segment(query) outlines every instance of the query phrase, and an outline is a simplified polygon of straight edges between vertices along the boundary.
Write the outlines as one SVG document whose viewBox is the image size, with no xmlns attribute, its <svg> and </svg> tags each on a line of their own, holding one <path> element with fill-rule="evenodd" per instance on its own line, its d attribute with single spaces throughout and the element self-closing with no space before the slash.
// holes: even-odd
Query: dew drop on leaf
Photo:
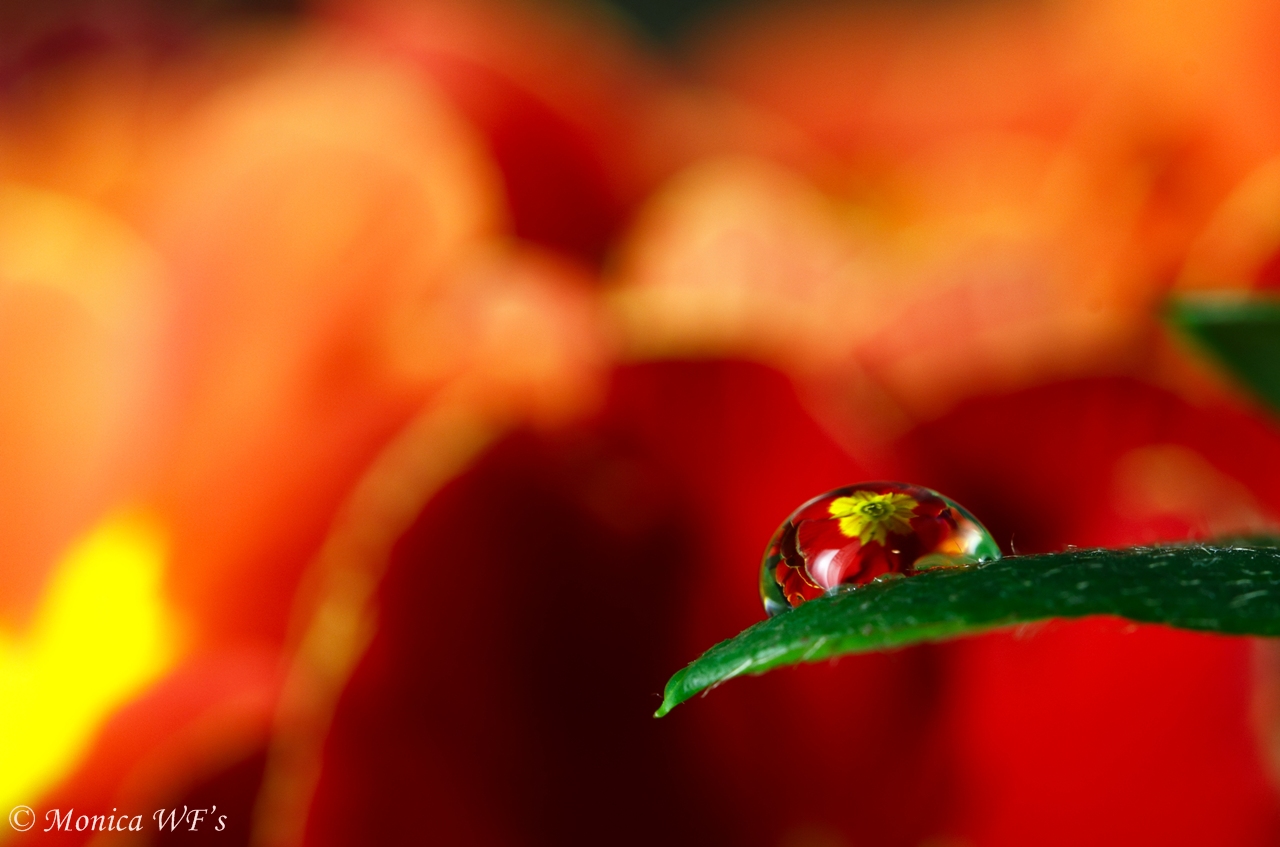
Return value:
<svg viewBox="0 0 1280 847">
<path fill-rule="evenodd" d="M 839 488 L 809 500 L 790 515 L 776 531 L 765 552 L 760 574 L 760 589 L 766 612 L 772 616 L 844 586 L 854 587 L 941 567 L 960 567 L 998 559 L 1001 552 L 988 531 L 962 506 L 931 489 L 899 482 L 868 482 Z"/>
</svg>

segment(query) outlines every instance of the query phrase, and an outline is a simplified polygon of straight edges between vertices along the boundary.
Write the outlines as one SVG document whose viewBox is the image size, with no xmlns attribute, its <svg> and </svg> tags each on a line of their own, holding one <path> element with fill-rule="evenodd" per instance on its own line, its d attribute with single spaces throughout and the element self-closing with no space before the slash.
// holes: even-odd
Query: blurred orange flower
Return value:
<svg viewBox="0 0 1280 847">
<path fill-rule="evenodd" d="M 1280 511 L 1274 426 L 1164 336 L 1158 309 L 1171 290 L 1280 286 L 1280 87 L 1273 84 L 1280 15 L 1260 0 L 1111 4 L 1093 0 L 904 7 L 785 4 L 726 14 L 688 44 L 683 65 L 645 52 L 604 12 L 508 0 L 357 3 L 333 0 L 290 19 L 174 29 L 122 24 L 0 39 L 0 550 L 0 733 L 7 741 L 0 799 L 61 807 L 149 809 L 216 786 L 249 786 L 236 836 L 262 845 L 355 840 L 356 810 L 387 785 L 430 803 L 440 838 L 500 842 L 667 838 L 687 811 L 687 840 L 735 838 L 745 844 L 843 843 L 811 808 L 757 823 L 760 767 L 812 769 L 816 805 L 861 820 L 869 839 L 896 845 L 955 830 L 984 844 L 1011 843 L 1039 799 L 1009 773 L 1037 709 L 1169 708 L 1038 744 L 1047 784 L 1130 779 L 1081 764 L 1090 740 L 1141 753 L 1160 772 L 1130 799 L 1143 814 L 1176 795 L 1160 837 L 1202 838 L 1216 823 L 1186 798 L 1206 791 L 1231 820 L 1230 843 L 1263 844 L 1277 814 L 1249 727 L 1246 646 L 1148 630 L 1118 651 L 1108 625 L 1059 630 L 1029 646 L 998 638 L 855 663 L 845 678 L 766 681 L 659 731 L 631 689 L 760 615 L 751 579 L 764 535 L 802 498 L 860 477 L 917 478 L 957 496 L 1023 549 L 1138 542 L 1269 528 Z M 841 733 L 820 750 L 797 732 L 778 748 L 760 727 L 843 708 L 876 734 Z M 1124 816 L 1073 793 L 1081 828 Z M 958 785 L 965 803 L 917 812 L 917 797 Z M 1188 758 L 1151 740 L 1158 731 L 1213 748 Z M 1001 677 L 1046 655 L 1063 676 Z M 379 837 L 417 840 L 390 811 Z M 887 778 L 851 790 L 851 762 Z M 996 701 L 1011 690 L 1030 704 L 1012 716 Z M 493 526 L 489 502 L 507 504 L 510 525 Z"/>
</svg>

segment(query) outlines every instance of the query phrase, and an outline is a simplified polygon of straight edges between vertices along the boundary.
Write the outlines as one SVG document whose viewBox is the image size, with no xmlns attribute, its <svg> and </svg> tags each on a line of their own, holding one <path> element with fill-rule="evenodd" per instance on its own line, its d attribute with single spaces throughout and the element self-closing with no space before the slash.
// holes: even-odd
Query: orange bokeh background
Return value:
<svg viewBox="0 0 1280 847">
<path fill-rule="evenodd" d="M 1109 3 L 1093 0 L 720 4 L 674 41 L 655 43 L 621 7 L 528 0 L 335 0 L 287 10 L 110 2 L 5 8 L 0 17 L 0 807 L 32 806 L 34 830 L 0 829 L 0 843 L 445 844 L 718 844 L 781 847 L 1274 844 L 1280 836 L 1280 661 L 1266 643 L 1101 620 L 1058 623 L 740 679 L 658 722 L 650 717 L 665 678 L 703 649 L 759 619 L 757 559 L 778 521 L 810 495 L 861 479 L 902 479 L 938 488 L 979 515 L 1007 553 L 1176 541 L 1274 529 L 1280 517 L 1280 431 L 1275 420 L 1163 327 L 1160 310 L 1173 293 L 1280 287 L 1280 10 L 1260 0 Z M 147 833 L 44 832 L 48 810 L 141 817 Z M 152 811 L 177 805 L 225 814 L 225 829 L 157 833 Z"/>
</svg>

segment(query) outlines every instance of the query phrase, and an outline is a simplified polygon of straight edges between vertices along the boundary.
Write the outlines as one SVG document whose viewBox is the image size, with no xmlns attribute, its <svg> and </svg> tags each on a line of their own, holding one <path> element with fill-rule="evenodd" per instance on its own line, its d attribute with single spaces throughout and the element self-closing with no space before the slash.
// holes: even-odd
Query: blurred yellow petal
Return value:
<svg viewBox="0 0 1280 847">
<path fill-rule="evenodd" d="M 4 738 L 4 767 L 0 769 L 0 805 L 37 802 L 41 794 L 73 767 L 105 719 L 169 667 L 176 655 L 176 629 L 161 592 L 166 553 L 164 530 L 147 514 L 123 511 L 108 517 L 65 553 L 30 631 L 21 636 L 0 633 L 0 738 Z"/>
</svg>

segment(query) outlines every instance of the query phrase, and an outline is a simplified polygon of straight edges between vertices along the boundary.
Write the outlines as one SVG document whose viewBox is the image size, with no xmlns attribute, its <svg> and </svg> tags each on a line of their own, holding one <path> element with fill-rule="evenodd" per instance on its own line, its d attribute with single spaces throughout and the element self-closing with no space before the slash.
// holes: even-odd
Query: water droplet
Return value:
<svg viewBox="0 0 1280 847">
<path fill-rule="evenodd" d="M 835 489 L 805 503 L 788 517 L 770 540 L 762 563 L 760 590 L 767 614 L 775 615 L 843 586 L 857 586 L 940 567 L 956 567 L 999 559 L 1000 551 L 988 531 L 963 507 L 931 489 L 899 482 L 869 482 Z"/>
</svg>

